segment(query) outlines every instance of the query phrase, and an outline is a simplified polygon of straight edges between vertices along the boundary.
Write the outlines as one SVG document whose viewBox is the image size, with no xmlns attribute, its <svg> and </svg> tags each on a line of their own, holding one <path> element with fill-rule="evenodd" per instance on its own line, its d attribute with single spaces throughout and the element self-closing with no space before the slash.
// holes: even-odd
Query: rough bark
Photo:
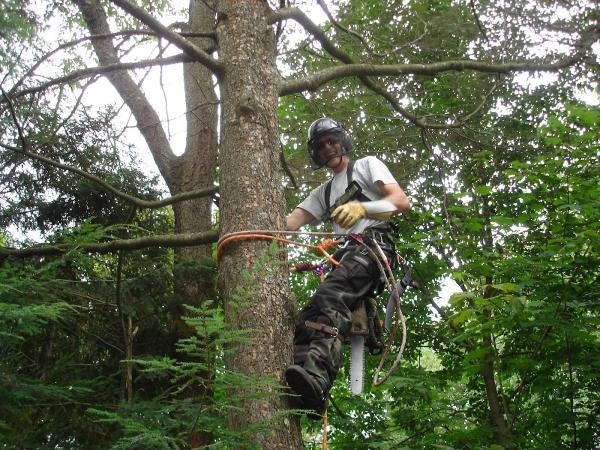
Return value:
<svg viewBox="0 0 600 450">
<path fill-rule="evenodd" d="M 187 128 L 185 152 L 179 157 L 173 167 L 173 183 L 171 188 L 173 195 L 213 185 L 213 177 L 217 162 L 217 112 L 218 100 L 213 86 L 212 75 L 204 66 L 196 62 L 184 64 L 184 78 Z M 203 276 L 196 268 L 190 271 L 184 269 L 188 263 L 205 263 L 211 256 L 211 245 L 190 247 L 182 247 L 176 250 L 175 259 L 176 266 L 175 289 L 177 298 L 175 319 L 173 323 L 173 341 L 193 336 L 196 332 L 181 319 L 186 315 L 185 305 L 199 305 L 206 300 L 216 298 L 212 274 L 204 272 Z M 206 197 L 173 204 L 176 234 L 210 229 L 212 224 L 211 216 L 212 198 Z M 213 30 L 215 25 L 214 14 L 206 1 L 190 0 L 188 31 L 206 31 Z M 211 434 L 194 432 L 190 437 L 191 448 L 198 448 L 210 444 L 212 440 Z M 185 397 L 192 398 L 211 397 L 211 392 L 207 391 L 206 386 L 193 386 L 181 394 Z M 189 41 L 201 48 L 209 45 L 211 40 L 196 38 Z M 214 375 L 208 372 L 201 374 L 206 379 Z"/>
<path fill-rule="evenodd" d="M 283 176 L 279 158 L 277 109 L 279 78 L 275 63 L 276 48 L 274 32 L 267 21 L 269 11 L 266 2 L 258 0 L 220 2 L 217 31 L 220 47 L 220 57 L 226 68 L 221 84 L 222 102 L 222 137 L 220 161 L 221 173 L 221 234 L 255 228 L 268 229 L 281 229 L 284 225 L 284 198 L 281 180 Z M 289 289 L 286 264 L 270 265 L 259 258 L 267 251 L 268 243 L 253 241 L 241 241 L 226 248 L 219 269 L 220 286 L 225 303 L 226 322 L 236 329 L 254 329 L 252 344 L 238 346 L 226 362 L 228 369 L 263 379 L 270 376 L 283 385 L 283 370 L 292 360 L 292 339 L 295 305 Z M 248 400 L 249 389 L 240 388 L 231 394 L 243 397 L 241 412 L 231 412 L 228 425 L 234 430 L 246 430 L 261 423 L 269 425 L 268 429 L 253 434 L 252 439 L 260 448 L 281 449 L 301 448 L 298 418 L 275 416 L 288 406 L 277 394 L 276 388 L 267 388 L 273 395 L 261 400 Z"/>
</svg>

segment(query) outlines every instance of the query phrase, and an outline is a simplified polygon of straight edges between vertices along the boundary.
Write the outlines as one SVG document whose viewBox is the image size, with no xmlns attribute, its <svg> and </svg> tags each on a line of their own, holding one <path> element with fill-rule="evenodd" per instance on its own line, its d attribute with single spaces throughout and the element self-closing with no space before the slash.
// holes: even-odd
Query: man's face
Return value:
<svg viewBox="0 0 600 450">
<path fill-rule="evenodd" d="M 335 133 L 329 133 L 322 136 L 316 141 L 315 146 L 317 150 L 319 159 L 322 161 L 327 162 L 327 165 L 333 164 L 335 165 L 340 162 L 334 161 L 340 156 L 342 152 L 342 148 L 340 136 Z"/>
</svg>

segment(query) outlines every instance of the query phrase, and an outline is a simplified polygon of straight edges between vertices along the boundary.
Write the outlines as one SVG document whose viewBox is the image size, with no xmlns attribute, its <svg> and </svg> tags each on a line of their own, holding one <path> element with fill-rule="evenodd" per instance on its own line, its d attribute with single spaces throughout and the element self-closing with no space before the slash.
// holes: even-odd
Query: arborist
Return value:
<svg viewBox="0 0 600 450">
<path fill-rule="evenodd" d="M 410 201 L 385 164 L 375 157 L 369 156 L 353 161 L 348 156 L 354 148 L 351 135 L 341 124 L 330 118 L 321 118 L 314 121 L 308 129 L 307 149 L 315 170 L 326 166 L 332 172 L 332 178 L 312 191 L 306 199 L 297 206 L 287 218 L 286 227 L 288 231 L 295 231 L 307 224 L 315 224 L 329 219 L 333 221 L 333 232 L 347 235 L 345 244 L 333 256 L 341 263 L 331 271 L 299 314 L 294 337 L 294 364 L 286 369 L 285 376 L 288 385 L 300 399 L 300 407 L 309 411 L 309 417 L 319 419 L 325 409 L 328 395 L 342 362 L 342 344 L 350 329 L 352 312 L 360 302 L 382 287 L 381 273 L 373 255 L 363 244 L 377 243 L 391 262 L 395 260 L 395 240 L 391 233 L 390 219 L 393 215 L 410 210 Z"/>
</svg>

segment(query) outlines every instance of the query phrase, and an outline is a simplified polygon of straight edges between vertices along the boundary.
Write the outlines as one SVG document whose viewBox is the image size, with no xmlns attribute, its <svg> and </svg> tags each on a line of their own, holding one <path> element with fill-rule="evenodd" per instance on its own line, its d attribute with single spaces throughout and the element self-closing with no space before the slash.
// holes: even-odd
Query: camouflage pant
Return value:
<svg viewBox="0 0 600 450">
<path fill-rule="evenodd" d="M 351 313 L 363 299 L 371 295 L 380 285 L 382 275 L 377 264 L 372 258 L 369 251 L 362 246 L 354 245 L 333 254 L 340 263 L 326 278 L 300 313 L 296 325 L 294 341 L 294 364 L 300 365 L 309 373 L 319 379 L 326 392 L 330 390 L 341 364 L 343 338 L 348 337 L 351 323 Z M 387 245 L 381 245 L 389 260 L 393 258 L 395 248 L 388 239 Z M 321 324 L 339 329 L 339 334 L 336 338 L 328 327 L 324 327 L 327 331 L 318 330 L 316 324 Z"/>
</svg>

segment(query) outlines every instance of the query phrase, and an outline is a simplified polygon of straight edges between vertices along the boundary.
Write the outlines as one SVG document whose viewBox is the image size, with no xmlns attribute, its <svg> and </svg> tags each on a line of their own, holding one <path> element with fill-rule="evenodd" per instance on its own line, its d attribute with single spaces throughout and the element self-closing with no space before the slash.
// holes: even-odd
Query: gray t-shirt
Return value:
<svg viewBox="0 0 600 450">
<path fill-rule="evenodd" d="M 373 156 L 368 156 L 355 161 L 353 172 L 353 180 L 357 181 L 361 188 L 363 193 L 372 201 L 379 200 L 383 198 L 376 182 L 380 181 L 384 184 L 398 183 L 385 164 L 380 160 Z M 325 189 L 327 182 L 325 182 L 311 192 L 309 195 L 298 207 L 308 212 L 315 217 L 314 225 L 319 223 L 327 219 L 326 214 Z M 347 171 L 343 169 L 340 173 L 334 174 L 330 195 L 330 205 L 334 204 L 336 199 L 343 194 L 348 185 L 347 178 Z M 338 224 L 333 223 L 333 232 L 342 234 L 351 233 L 360 233 L 369 227 L 384 223 L 384 222 L 372 219 L 362 218 L 357 221 L 352 227 L 348 229 L 340 227 Z M 353 199 L 350 203 L 358 201 Z"/>
</svg>

